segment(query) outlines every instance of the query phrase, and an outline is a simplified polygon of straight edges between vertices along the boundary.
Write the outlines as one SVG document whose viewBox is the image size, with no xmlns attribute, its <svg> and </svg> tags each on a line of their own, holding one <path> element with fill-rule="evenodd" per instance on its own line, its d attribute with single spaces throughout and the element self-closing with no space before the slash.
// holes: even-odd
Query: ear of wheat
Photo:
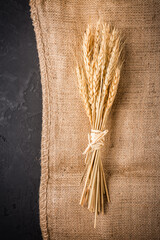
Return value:
<svg viewBox="0 0 160 240">
<path fill-rule="evenodd" d="M 91 125 L 91 134 L 88 135 L 89 143 L 84 152 L 86 156 L 85 160 L 86 166 L 81 182 L 86 172 L 86 177 L 80 201 L 81 205 L 87 204 L 90 211 L 95 213 L 94 227 L 96 227 L 96 220 L 97 214 L 101 212 L 104 214 L 104 194 L 106 194 L 108 202 L 110 202 L 110 200 L 101 159 L 101 154 L 100 149 L 104 143 L 104 138 L 108 131 L 109 130 L 105 130 L 105 125 L 117 91 L 122 63 L 121 53 L 123 44 L 122 45 L 120 34 L 115 28 L 111 28 L 109 24 L 108 26 L 99 19 L 95 28 L 89 24 L 83 37 L 82 52 L 82 62 L 77 64 L 76 70 L 78 81 L 79 89 L 84 105 L 88 117 Z"/>
</svg>

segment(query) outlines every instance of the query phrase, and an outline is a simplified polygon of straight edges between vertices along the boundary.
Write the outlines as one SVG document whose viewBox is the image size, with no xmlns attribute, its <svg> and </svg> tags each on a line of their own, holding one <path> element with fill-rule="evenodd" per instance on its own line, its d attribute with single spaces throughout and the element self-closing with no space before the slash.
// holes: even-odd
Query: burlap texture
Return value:
<svg viewBox="0 0 160 240">
<path fill-rule="evenodd" d="M 35 31 L 40 64 L 43 99 L 43 117 L 41 147 L 41 173 L 40 196 L 40 223 L 44 240 L 53 239 L 94 239 L 139 240 L 160 239 L 160 184 L 159 134 L 159 120 L 160 64 L 160 4 L 159 0 L 154 1 L 150 0 L 119 0 L 65 0 L 30 0 L 31 14 Z M 125 48 L 125 61 L 116 98 L 106 127 L 109 129 L 102 155 L 105 172 L 108 184 L 111 202 L 108 206 L 105 198 L 105 215 L 97 216 L 97 228 L 93 229 L 94 216 L 87 209 L 80 206 L 79 202 L 83 186 L 79 184 L 84 168 L 84 158 L 82 154 L 88 143 L 87 135 L 90 131 L 89 121 L 80 98 L 76 81 L 76 76 L 73 70 L 74 66 L 72 51 L 79 40 L 89 22 L 96 22 L 99 16 L 106 22 L 120 29 L 125 36 L 126 41 Z"/>
</svg>

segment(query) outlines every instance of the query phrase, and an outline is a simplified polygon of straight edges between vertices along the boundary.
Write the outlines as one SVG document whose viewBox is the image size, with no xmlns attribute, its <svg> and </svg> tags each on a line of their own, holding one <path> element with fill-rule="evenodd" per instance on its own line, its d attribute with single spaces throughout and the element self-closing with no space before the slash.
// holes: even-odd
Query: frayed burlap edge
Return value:
<svg viewBox="0 0 160 240">
<path fill-rule="evenodd" d="M 38 2 L 35 0 L 30 0 L 29 2 L 31 10 L 31 16 L 36 36 L 37 47 L 40 65 L 41 76 L 42 94 L 42 123 L 41 144 L 41 177 L 39 193 L 39 203 L 40 221 L 40 225 L 42 233 L 43 238 L 44 240 L 48 240 L 49 236 L 47 224 L 47 190 L 49 175 L 48 177 L 49 170 L 48 166 L 49 162 L 49 136 L 50 114 L 49 93 L 49 75 L 47 70 L 48 62 L 48 61 L 45 56 L 46 56 L 46 50 L 44 47 L 44 40 L 43 35 L 41 29 L 41 25 L 38 12 Z"/>
</svg>

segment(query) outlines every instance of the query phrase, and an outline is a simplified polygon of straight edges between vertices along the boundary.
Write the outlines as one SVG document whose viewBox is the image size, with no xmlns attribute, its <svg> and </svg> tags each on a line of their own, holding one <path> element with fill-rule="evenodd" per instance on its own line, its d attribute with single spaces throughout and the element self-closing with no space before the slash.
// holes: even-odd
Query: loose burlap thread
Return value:
<svg viewBox="0 0 160 240">
<path fill-rule="evenodd" d="M 159 179 L 160 173 L 159 148 L 159 94 L 160 90 L 159 81 L 160 70 L 159 66 L 160 50 L 160 4 L 158 0 L 137 0 L 133 1 L 97 0 L 90 1 L 86 0 L 69 0 L 65 1 L 57 0 L 30 0 L 31 14 L 36 35 L 40 66 L 43 104 L 41 148 L 41 177 L 39 198 L 40 222 L 43 239 L 118 239 L 126 240 L 159 239 L 160 233 L 159 203 L 160 195 Z M 96 22 L 99 16 L 106 22 L 120 29 L 126 37 L 125 60 L 117 95 L 106 128 L 110 130 L 105 137 L 105 141 L 102 150 L 102 157 L 110 194 L 111 203 L 105 203 L 105 215 L 97 216 L 97 228 L 93 228 L 94 216 L 87 209 L 80 206 L 79 201 L 83 185 L 79 185 L 85 166 L 83 152 L 88 143 L 87 137 L 91 130 L 79 94 L 73 67 L 72 47 L 77 43 L 86 27 L 88 22 Z"/>
</svg>

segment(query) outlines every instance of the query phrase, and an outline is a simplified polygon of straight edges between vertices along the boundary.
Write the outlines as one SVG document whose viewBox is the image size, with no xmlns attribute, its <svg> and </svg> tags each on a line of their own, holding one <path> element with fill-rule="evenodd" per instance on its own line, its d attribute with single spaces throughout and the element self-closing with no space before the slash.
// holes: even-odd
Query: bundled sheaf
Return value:
<svg viewBox="0 0 160 240">
<path fill-rule="evenodd" d="M 109 130 L 105 130 L 106 121 L 116 95 L 120 77 L 120 73 L 122 65 L 122 58 L 121 54 L 123 46 L 119 32 L 115 29 L 99 20 L 95 27 L 88 25 L 83 38 L 82 51 L 82 61 L 78 61 L 76 69 L 80 94 L 84 103 L 84 106 L 91 125 L 91 134 L 88 135 L 89 141 L 88 146 L 84 152 L 86 155 L 85 161 L 86 165 L 86 178 L 80 202 L 81 205 L 87 204 L 90 211 L 95 213 L 95 218 L 94 227 L 96 227 L 96 216 L 101 210 L 104 214 L 104 194 L 106 194 L 108 202 L 110 201 L 101 158 L 100 153 L 100 149 L 104 143 L 104 138 L 108 131 Z"/>
</svg>

